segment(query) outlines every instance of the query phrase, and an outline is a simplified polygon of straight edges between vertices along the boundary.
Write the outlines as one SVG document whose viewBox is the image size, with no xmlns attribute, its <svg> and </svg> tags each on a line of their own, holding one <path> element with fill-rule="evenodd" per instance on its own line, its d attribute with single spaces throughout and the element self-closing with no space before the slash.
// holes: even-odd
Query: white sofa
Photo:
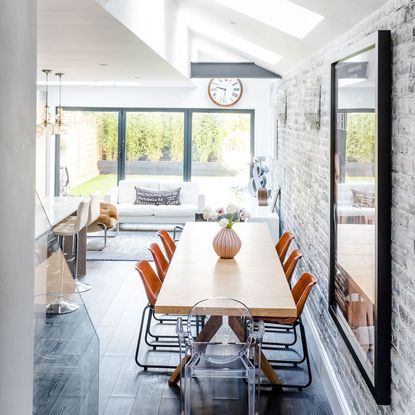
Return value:
<svg viewBox="0 0 415 415">
<path fill-rule="evenodd" d="M 189 221 L 194 221 L 195 213 L 201 212 L 204 206 L 204 196 L 199 193 L 199 184 L 190 182 L 161 182 L 141 180 L 121 180 L 118 187 L 112 189 L 104 196 L 104 200 L 115 205 L 118 209 L 119 221 L 120 225 L 124 223 L 179 224 Z M 134 204 L 136 197 L 135 187 L 157 191 L 181 188 L 180 195 L 180 205 L 146 205 Z"/>
<path fill-rule="evenodd" d="M 374 183 L 364 182 L 358 182 L 354 183 L 353 182 L 349 183 L 340 183 L 338 186 L 338 194 L 337 213 L 338 217 L 365 217 L 366 221 L 374 219 L 375 209 L 370 207 L 361 207 L 353 206 L 353 194 L 352 190 L 363 192 L 375 192 L 375 187 Z"/>
</svg>

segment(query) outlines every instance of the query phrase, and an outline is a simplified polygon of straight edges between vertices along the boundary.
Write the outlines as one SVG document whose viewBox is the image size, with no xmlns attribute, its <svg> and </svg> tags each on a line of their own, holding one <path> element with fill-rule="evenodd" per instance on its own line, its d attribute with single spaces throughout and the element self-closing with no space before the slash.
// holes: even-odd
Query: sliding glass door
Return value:
<svg viewBox="0 0 415 415">
<path fill-rule="evenodd" d="M 118 111 L 65 111 L 65 123 L 68 127 L 66 134 L 61 135 L 58 141 L 60 149 L 57 166 L 57 172 L 59 185 L 59 193 L 65 195 L 87 195 L 98 192 L 102 197 L 109 189 L 117 185 L 118 136 Z"/>
<path fill-rule="evenodd" d="M 125 164 L 125 179 L 145 179 L 161 181 L 183 181 L 184 134 L 184 111 L 171 111 L 167 112 L 161 111 L 126 111 L 126 118 Z"/>
<path fill-rule="evenodd" d="M 68 127 L 68 133 L 57 137 L 56 178 L 55 195 L 87 195 L 97 192 L 102 196 L 123 179 L 144 179 L 162 181 L 197 181 L 200 185 L 200 191 L 205 194 L 207 203 L 214 205 L 223 205 L 238 198 L 247 185 L 250 175 L 250 165 L 254 151 L 254 111 L 249 110 L 191 109 L 162 109 L 80 108 L 65 108 L 64 120 Z"/>
<path fill-rule="evenodd" d="M 237 200 L 247 185 L 250 175 L 250 166 L 252 159 L 253 148 L 252 127 L 252 112 L 245 113 L 224 111 L 216 112 L 194 110 L 192 114 L 191 123 L 192 127 L 191 148 L 191 178 L 200 184 L 201 192 L 206 195 L 206 202 L 211 205 L 225 205 L 229 202 Z"/>
</svg>

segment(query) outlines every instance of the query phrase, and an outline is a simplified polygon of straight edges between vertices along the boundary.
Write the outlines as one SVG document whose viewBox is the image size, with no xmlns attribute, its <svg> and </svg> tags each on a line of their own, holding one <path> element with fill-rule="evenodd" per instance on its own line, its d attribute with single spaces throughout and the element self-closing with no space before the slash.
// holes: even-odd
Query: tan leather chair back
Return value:
<svg viewBox="0 0 415 415">
<path fill-rule="evenodd" d="M 90 200 L 89 213 L 87 225 L 89 225 L 96 221 L 98 217 L 100 214 L 100 204 L 99 195 L 95 194 L 94 194 L 90 196 Z"/>
<path fill-rule="evenodd" d="M 77 233 L 81 231 L 87 224 L 89 215 L 90 197 L 88 197 L 88 198 L 81 201 L 78 207 L 77 214 L 76 218 L 77 218 L 74 229 L 74 233 Z"/>
</svg>

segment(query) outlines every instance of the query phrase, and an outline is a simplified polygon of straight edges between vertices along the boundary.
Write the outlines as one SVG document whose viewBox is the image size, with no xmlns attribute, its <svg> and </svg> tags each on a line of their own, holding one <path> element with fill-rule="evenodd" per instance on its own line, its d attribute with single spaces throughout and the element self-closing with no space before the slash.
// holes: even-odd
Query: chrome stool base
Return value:
<svg viewBox="0 0 415 415">
<path fill-rule="evenodd" d="M 78 279 L 75 279 L 75 285 L 78 293 L 81 293 L 86 292 L 92 289 L 92 286 L 88 284 L 80 282 Z"/>
<path fill-rule="evenodd" d="M 64 297 L 57 297 L 54 301 L 46 306 L 46 313 L 49 314 L 54 315 L 58 315 L 67 314 L 75 311 L 79 309 L 79 305 L 69 300 L 65 300 Z"/>
</svg>

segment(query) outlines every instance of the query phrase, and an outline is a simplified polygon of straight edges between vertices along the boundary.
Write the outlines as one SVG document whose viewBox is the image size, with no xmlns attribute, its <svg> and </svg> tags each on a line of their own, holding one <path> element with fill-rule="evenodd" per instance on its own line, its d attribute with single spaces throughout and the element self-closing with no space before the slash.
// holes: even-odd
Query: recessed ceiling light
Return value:
<svg viewBox="0 0 415 415">
<path fill-rule="evenodd" d="M 139 76 L 134 76 L 134 79 L 141 79 L 141 77 Z"/>
<path fill-rule="evenodd" d="M 99 66 L 108 66 L 108 63 L 100 63 Z"/>
<path fill-rule="evenodd" d="M 234 21 L 230 20 L 229 23 L 232 25 L 237 25 L 238 23 Z"/>
<path fill-rule="evenodd" d="M 251 0 L 215 0 L 215 2 L 220 4 L 268 25 L 297 38 L 302 39 L 321 22 L 325 17 L 308 9 L 298 5 L 288 0 L 258 0 L 254 2 Z"/>
</svg>

